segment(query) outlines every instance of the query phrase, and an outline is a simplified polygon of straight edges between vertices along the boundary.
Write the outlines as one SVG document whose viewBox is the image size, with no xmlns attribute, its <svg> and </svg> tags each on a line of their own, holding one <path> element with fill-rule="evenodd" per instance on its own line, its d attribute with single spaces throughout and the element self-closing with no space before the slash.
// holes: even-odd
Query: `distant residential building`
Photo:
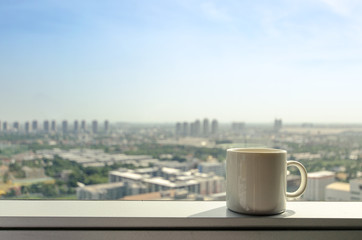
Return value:
<svg viewBox="0 0 362 240">
<path fill-rule="evenodd" d="M 204 136 L 208 136 L 210 131 L 209 126 L 209 121 L 206 117 L 203 121 L 203 134 Z"/>
<path fill-rule="evenodd" d="M 143 176 L 150 177 L 155 177 L 160 175 L 159 170 L 159 168 L 157 167 L 153 167 L 151 168 L 142 168 L 136 169 L 135 168 L 134 173 L 139 174 Z"/>
<path fill-rule="evenodd" d="M 81 129 L 82 131 L 86 131 L 86 122 L 87 121 L 83 120 L 81 122 Z"/>
<path fill-rule="evenodd" d="M 215 118 L 212 122 L 211 127 L 211 132 L 213 135 L 217 134 L 218 130 L 218 122 Z"/>
<path fill-rule="evenodd" d="M 138 182 L 139 183 L 125 184 L 125 194 L 126 196 L 135 195 L 143 194 L 147 192 L 147 189 L 144 183 Z"/>
<path fill-rule="evenodd" d="M 113 183 L 99 184 L 86 186 L 77 188 L 76 193 L 77 191 L 77 199 L 82 200 L 116 200 L 121 198 L 125 196 L 126 194 L 125 184 L 121 182 L 115 182 L 117 183 Z"/>
<path fill-rule="evenodd" d="M 350 184 L 348 183 L 339 182 L 335 182 L 326 186 L 325 193 L 325 201 L 350 201 Z"/>
<path fill-rule="evenodd" d="M 160 162 L 153 164 L 156 166 L 162 168 L 162 167 L 173 168 L 178 169 L 182 171 L 187 171 L 191 169 L 192 169 L 192 163 L 188 162 L 170 161 L 158 161 Z"/>
<path fill-rule="evenodd" d="M 75 120 L 73 125 L 73 129 L 74 133 L 78 133 L 79 129 L 79 125 L 77 120 Z"/>
<path fill-rule="evenodd" d="M 155 176 L 155 173 L 149 174 L 141 174 L 131 170 L 127 170 L 111 171 L 109 174 L 109 182 L 122 182 L 126 184 L 126 186 L 134 186 L 134 184 L 143 184 L 140 186 L 145 186 L 145 192 L 155 192 L 173 190 L 185 190 L 189 193 L 192 193 L 206 195 L 217 193 L 225 191 L 225 186 L 224 188 L 225 181 L 224 177 L 217 176 L 213 174 L 199 173 L 196 169 L 185 172 L 183 172 L 177 169 L 167 168 L 161 168 L 158 176 Z M 149 169 L 153 172 L 155 169 Z"/>
<path fill-rule="evenodd" d="M 104 131 L 107 133 L 109 130 L 109 121 L 107 120 L 105 120 L 104 125 Z"/>
<path fill-rule="evenodd" d="M 354 179 L 350 180 L 350 200 L 353 201 L 362 201 L 362 179 Z"/>
<path fill-rule="evenodd" d="M 13 123 L 13 130 L 15 131 L 19 131 L 19 121 L 18 123 L 17 121 Z"/>
<path fill-rule="evenodd" d="M 97 133 L 98 131 L 98 123 L 95 119 L 93 122 L 92 120 L 92 131 L 93 133 Z"/>
<path fill-rule="evenodd" d="M 190 125 L 190 136 L 196 136 L 195 129 L 195 125 L 192 121 L 192 123 L 190 123 L 189 127 Z"/>
<path fill-rule="evenodd" d="M 189 124 L 186 122 L 183 123 L 182 131 L 182 135 L 184 136 L 188 136 L 189 134 Z"/>
<path fill-rule="evenodd" d="M 195 120 L 194 124 L 194 128 L 195 136 L 200 136 L 201 134 L 201 125 L 200 120 L 196 119 L 198 120 Z"/>
<path fill-rule="evenodd" d="M 30 123 L 29 122 L 25 122 L 25 133 L 28 133 L 26 134 L 30 133 Z"/>
<path fill-rule="evenodd" d="M 8 131 L 8 124 L 5 120 L 5 122 L 3 122 L 3 130 L 4 132 Z"/>
<path fill-rule="evenodd" d="M 325 199 L 325 192 L 326 186 L 334 182 L 335 182 L 335 173 L 330 171 L 318 171 L 320 172 L 316 172 L 308 173 L 307 186 L 306 190 L 303 196 L 304 201 L 305 200 L 316 201 L 324 201 Z"/>
<path fill-rule="evenodd" d="M 203 174 L 197 174 L 197 176 L 195 176 L 195 180 L 200 183 L 200 194 L 205 196 L 206 195 L 213 195 L 213 194 L 225 192 L 226 188 L 225 187 L 225 178 L 220 176 L 216 176 L 216 175 L 201 173 Z"/>
<path fill-rule="evenodd" d="M 161 177 L 165 179 L 175 179 L 182 174 L 182 171 L 178 169 L 165 167 L 161 167 L 163 168 L 160 168 L 160 177 Z"/>
<path fill-rule="evenodd" d="M 48 133 L 50 130 L 49 121 L 47 120 L 46 119 L 43 123 L 43 128 L 44 132 Z"/>
<path fill-rule="evenodd" d="M 180 136 L 182 134 L 181 127 L 181 123 L 179 122 L 177 122 L 175 128 L 175 134 L 176 136 Z"/>
<path fill-rule="evenodd" d="M 200 173 L 213 173 L 219 176 L 225 176 L 225 167 L 224 163 L 216 162 L 202 162 L 198 164 L 198 169 Z"/>
<path fill-rule="evenodd" d="M 67 133 L 68 131 L 68 121 L 67 120 L 63 120 L 62 123 L 62 130 L 63 134 Z"/>
<path fill-rule="evenodd" d="M 274 131 L 276 132 L 280 131 L 280 130 L 282 127 L 282 119 L 275 119 L 274 122 Z"/>
<path fill-rule="evenodd" d="M 200 186 L 199 182 L 195 180 L 183 181 L 178 181 L 168 180 L 161 177 L 157 177 L 153 178 L 145 179 L 143 181 L 146 185 L 148 192 L 156 192 L 175 189 L 184 189 L 188 191 L 190 193 L 200 193 Z"/>
<path fill-rule="evenodd" d="M 51 130 L 54 132 L 56 132 L 56 122 L 54 119 L 51 123 Z"/>
<path fill-rule="evenodd" d="M 38 130 L 38 122 L 35 120 L 33 120 L 32 125 L 32 131 L 37 132 Z"/>
<path fill-rule="evenodd" d="M 122 182 L 130 184 L 141 182 L 141 180 L 145 177 L 140 174 L 135 173 L 130 171 L 110 171 L 109 174 L 109 182 Z"/>
</svg>

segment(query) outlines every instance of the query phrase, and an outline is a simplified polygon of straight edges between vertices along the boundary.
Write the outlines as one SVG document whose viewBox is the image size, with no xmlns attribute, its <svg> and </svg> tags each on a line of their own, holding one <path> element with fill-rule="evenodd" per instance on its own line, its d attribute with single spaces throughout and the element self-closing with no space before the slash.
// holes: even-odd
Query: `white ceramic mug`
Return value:
<svg viewBox="0 0 362 240">
<path fill-rule="evenodd" d="M 262 149 L 235 148 L 227 150 L 227 156 L 226 169 L 227 187 L 226 196 L 227 206 L 230 210 L 241 213 L 256 215 L 270 215 L 284 212 L 286 207 L 286 198 L 293 198 L 301 196 L 305 190 L 307 183 L 307 173 L 304 167 L 301 163 L 294 161 L 287 161 L 287 152 L 284 150 L 264 148 Z M 286 179 L 287 167 L 292 165 L 297 167 L 301 174 L 301 183 L 298 189 L 293 193 L 286 192 Z"/>
</svg>

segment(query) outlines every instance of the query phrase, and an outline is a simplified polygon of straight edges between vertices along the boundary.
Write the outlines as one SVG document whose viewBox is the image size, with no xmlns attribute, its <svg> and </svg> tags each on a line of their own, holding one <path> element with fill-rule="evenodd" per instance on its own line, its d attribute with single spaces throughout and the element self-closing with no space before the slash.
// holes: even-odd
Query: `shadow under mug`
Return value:
<svg viewBox="0 0 362 240">
<path fill-rule="evenodd" d="M 227 207 L 232 211 L 246 214 L 257 215 L 267 215 L 278 214 L 284 212 L 286 208 L 286 199 L 299 197 L 304 193 L 307 183 L 307 171 L 301 163 L 294 161 L 287 161 L 287 153 L 285 150 L 265 148 L 257 148 L 253 149 L 247 148 L 234 148 L 227 150 L 226 171 L 227 186 L 226 195 Z M 301 174 L 301 183 L 298 189 L 293 193 L 286 192 L 286 184 L 287 166 L 294 166 L 298 168 Z"/>
</svg>

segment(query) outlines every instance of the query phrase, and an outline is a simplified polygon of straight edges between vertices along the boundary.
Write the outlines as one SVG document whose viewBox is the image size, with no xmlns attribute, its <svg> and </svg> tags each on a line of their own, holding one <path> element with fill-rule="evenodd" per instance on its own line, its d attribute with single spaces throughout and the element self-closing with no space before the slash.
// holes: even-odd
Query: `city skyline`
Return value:
<svg viewBox="0 0 362 240">
<path fill-rule="evenodd" d="M 63 119 L 85 119 L 89 121 L 107 118 L 110 122 L 173 123 L 181 120 L 192 121 L 198 116 L 217 118 L 220 123 L 238 121 L 257 123 L 268 123 L 279 117 L 286 123 L 362 123 L 362 113 L 359 109 L 362 102 L 361 90 L 362 34 L 360 27 L 362 20 L 362 3 L 355 1 L 343 1 L 322 0 L 318 1 L 261 1 L 249 2 L 227 1 L 147 1 L 127 2 L 109 1 L 100 3 L 95 1 L 30 2 L 22 1 L 0 3 L 0 52 L 0 98 L 1 120 L 9 122 L 53 119 L 60 123 Z"/>
</svg>

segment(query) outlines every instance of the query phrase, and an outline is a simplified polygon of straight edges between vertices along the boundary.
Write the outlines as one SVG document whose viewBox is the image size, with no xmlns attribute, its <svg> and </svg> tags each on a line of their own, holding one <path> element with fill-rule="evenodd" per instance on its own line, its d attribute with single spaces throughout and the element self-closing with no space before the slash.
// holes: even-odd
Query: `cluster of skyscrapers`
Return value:
<svg viewBox="0 0 362 240">
<path fill-rule="evenodd" d="M 196 120 L 193 122 L 177 122 L 175 132 L 176 136 L 180 136 L 187 137 L 185 136 L 200 137 L 208 137 L 208 136 L 217 134 L 218 130 L 218 122 L 216 119 L 212 120 L 211 125 L 211 130 L 210 128 L 210 124 L 209 119 L 205 118 L 202 123 L 202 125 L 200 120 Z"/>
<path fill-rule="evenodd" d="M 54 119 L 51 121 L 47 120 L 43 121 L 42 128 L 37 120 L 31 121 L 33 122 L 27 121 L 22 125 L 17 121 L 13 122 L 12 125 L 6 121 L 2 122 L 0 120 L 0 132 L 20 132 L 28 134 L 29 133 L 53 133 L 62 132 L 63 134 L 68 133 L 76 133 L 87 132 L 98 133 L 100 129 L 99 129 L 97 120 L 93 120 L 91 123 L 91 128 L 89 131 L 87 128 L 87 124 L 85 120 L 80 121 L 76 120 L 73 123 L 72 128 L 67 120 L 63 120 L 59 127 Z M 104 120 L 104 126 L 102 130 L 105 132 L 109 132 L 109 120 Z"/>
</svg>

